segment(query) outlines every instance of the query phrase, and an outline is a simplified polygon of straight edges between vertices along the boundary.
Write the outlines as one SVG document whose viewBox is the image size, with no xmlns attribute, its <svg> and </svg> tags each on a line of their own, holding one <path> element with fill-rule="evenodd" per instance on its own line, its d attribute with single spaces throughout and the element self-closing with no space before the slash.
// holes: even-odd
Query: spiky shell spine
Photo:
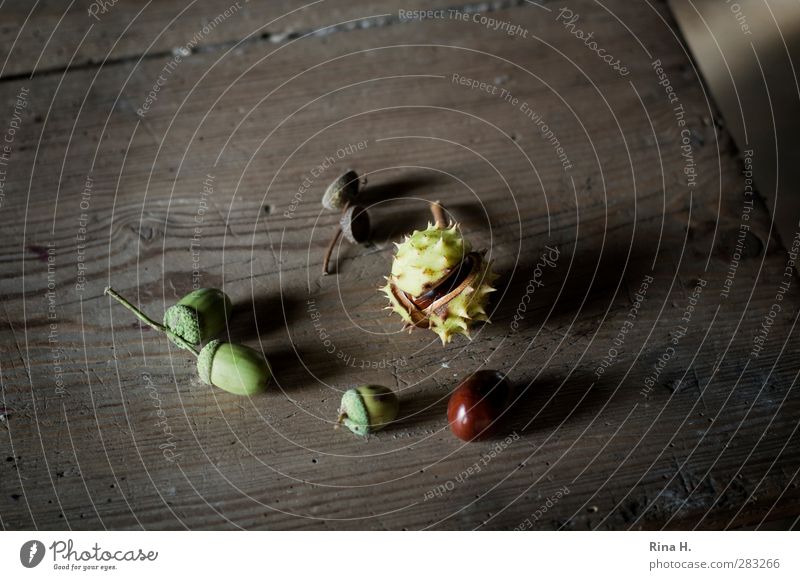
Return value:
<svg viewBox="0 0 800 580">
<path fill-rule="evenodd" d="M 469 242 L 462 237 L 455 223 L 447 228 L 429 224 L 427 229 L 415 231 L 401 243 L 396 245 L 397 249 L 387 283 L 381 290 L 389 299 L 390 309 L 400 315 L 408 327 L 430 328 L 446 344 L 457 334 L 469 335 L 470 326 L 476 322 L 489 320 L 486 310 L 490 293 L 495 290 L 492 285 L 496 277 L 482 253 L 472 252 Z"/>
</svg>

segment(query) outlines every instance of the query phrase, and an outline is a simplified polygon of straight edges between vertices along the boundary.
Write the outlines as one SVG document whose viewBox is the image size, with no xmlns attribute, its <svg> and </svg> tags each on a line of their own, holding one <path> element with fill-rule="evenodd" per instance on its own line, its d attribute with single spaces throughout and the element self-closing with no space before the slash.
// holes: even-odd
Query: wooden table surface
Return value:
<svg viewBox="0 0 800 580">
<path fill-rule="evenodd" d="M 747 187 L 743 160 L 714 109 L 663 1 L 506 1 L 458 5 L 446 1 L 367 2 L 126 1 L 100 6 L 83 0 L 72 3 L 5 2 L 0 9 L 0 297 L 0 446 L 0 523 L 4 529 L 700 529 L 797 527 L 799 507 L 797 284 L 786 247 L 772 229 L 769 210 Z M 487 248 L 500 277 L 490 323 L 445 347 L 429 332 L 403 333 L 376 289 L 390 269 L 394 241 L 429 220 L 427 201 L 440 199 L 476 248 Z M 264 395 L 241 399 L 200 383 L 191 358 L 102 295 L 109 284 L 155 317 L 195 285 L 224 288 L 236 304 L 229 335 L 267 353 L 276 379 Z M 503 370 L 516 389 L 496 438 L 465 445 L 450 434 L 444 409 L 459 378 L 480 367 Z M 366 175 L 373 234 L 369 244 L 337 247 L 335 276 L 320 276 L 322 256 L 339 218 L 319 206 L 325 185 L 349 166 Z M 396 388 L 402 401 L 399 422 L 365 442 L 333 427 L 342 390 L 366 382 Z M 439 9 L 424 20 L 407 10 Z"/>
</svg>

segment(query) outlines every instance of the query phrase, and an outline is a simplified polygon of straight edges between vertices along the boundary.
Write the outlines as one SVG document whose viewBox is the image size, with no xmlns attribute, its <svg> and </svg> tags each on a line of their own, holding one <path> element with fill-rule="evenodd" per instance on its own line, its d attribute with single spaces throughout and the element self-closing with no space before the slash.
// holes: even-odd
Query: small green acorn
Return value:
<svg viewBox="0 0 800 580">
<path fill-rule="evenodd" d="M 227 320 L 232 308 L 231 300 L 225 293 L 220 290 L 212 288 L 201 288 L 193 291 L 186 295 L 176 304 L 167 309 L 164 315 L 163 324 L 173 333 L 179 336 L 192 345 L 197 345 L 217 335 L 227 327 Z"/>
<path fill-rule="evenodd" d="M 355 202 L 358 198 L 359 190 L 362 184 L 359 174 L 350 168 L 345 173 L 336 178 L 333 182 L 329 184 L 324 193 L 322 200 L 322 204 L 325 209 L 333 211 L 343 209 L 347 204 Z"/>
<path fill-rule="evenodd" d="M 197 359 L 197 369 L 201 379 L 207 384 L 215 386 L 236 395 L 251 395 L 264 391 L 272 375 L 270 367 L 266 359 L 258 351 L 243 345 L 212 340 L 200 352 Z"/>
<path fill-rule="evenodd" d="M 355 434 L 361 436 L 367 436 L 375 431 L 382 429 L 396 418 L 399 410 L 399 400 L 396 394 L 389 388 L 379 385 L 364 385 L 346 391 L 342 397 L 337 424 L 343 424 Z"/>
</svg>

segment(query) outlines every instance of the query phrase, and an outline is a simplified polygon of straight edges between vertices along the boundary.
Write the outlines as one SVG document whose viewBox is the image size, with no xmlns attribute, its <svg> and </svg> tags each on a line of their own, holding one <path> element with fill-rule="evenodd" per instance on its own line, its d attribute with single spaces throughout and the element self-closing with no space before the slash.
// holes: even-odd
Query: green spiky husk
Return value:
<svg viewBox="0 0 800 580">
<path fill-rule="evenodd" d="M 392 267 L 392 274 L 382 289 L 389 299 L 390 309 L 400 315 L 407 325 L 430 329 L 439 336 L 443 344 L 447 344 L 454 335 L 461 334 L 469 337 L 470 325 L 480 321 L 488 321 L 487 308 L 490 293 L 495 290 L 492 285 L 497 276 L 491 270 L 491 265 L 478 253 L 470 253 L 470 244 L 460 236 L 456 224 L 446 229 L 430 224 L 426 230 L 416 231 L 398 246 Z M 447 294 L 438 296 L 434 302 L 426 307 L 420 307 L 420 297 L 432 289 L 437 289 L 447 277 L 458 269 L 468 267 L 472 269 L 461 284 Z"/>
<path fill-rule="evenodd" d="M 491 270 L 489 262 L 481 261 L 476 278 L 476 284 L 468 286 L 443 307 L 431 313 L 429 317 L 429 328 L 439 336 L 444 344 L 448 343 L 453 335 L 460 334 L 470 337 L 469 327 L 478 322 L 485 322 L 489 320 L 486 309 L 489 301 L 489 293 L 496 291 L 492 284 L 497 277 Z"/>
<path fill-rule="evenodd" d="M 455 224 L 448 228 L 440 228 L 431 224 L 426 230 L 416 231 L 401 244 L 396 244 L 397 249 L 391 271 L 393 280 L 396 286 L 411 296 L 419 296 L 431 288 L 461 263 L 470 251 L 469 243 L 462 237 Z"/>
</svg>

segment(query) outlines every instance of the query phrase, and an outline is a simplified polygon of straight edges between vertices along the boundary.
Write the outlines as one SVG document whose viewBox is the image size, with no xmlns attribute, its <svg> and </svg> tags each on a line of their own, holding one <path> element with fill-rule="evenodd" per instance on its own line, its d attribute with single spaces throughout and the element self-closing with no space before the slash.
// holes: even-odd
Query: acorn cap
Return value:
<svg viewBox="0 0 800 580">
<path fill-rule="evenodd" d="M 357 199 L 360 186 L 360 179 L 358 174 L 354 170 L 350 169 L 337 178 L 327 187 L 322 199 L 322 204 L 325 209 L 332 210 L 336 210 L 344 208 L 348 203 L 352 203 Z"/>
<path fill-rule="evenodd" d="M 167 309 L 164 315 L 163 324 L 173 333 L 194 345 L 198 344 L 215 336 L 226 328 L 228 316 L 232 308 L 230 297 L 220 290 L 212 288 L 201 288 L 193 291 L 186 295 L 176 304 Z"/>
<path fill-rule="evenodd" d="M 200 378 L 206 383 L 238 395 L 251 395 L 264 390 L 272 374 L 268 363 L 261 353 L 247 346 L 217 340 L 213 340 L 202 349 L 197 358 L 197 368 Z"/>
<path fill-rule="evenodd" d="M 201 343 L 201 334 L 197 310 L 183 304 L 177 304 L 172 306 L 165 311 L 163 324 L 174 333 L 178 335 L 188 342 L 195 345 Z"/>
<path fill-rule="evenodd" d="M 370 232 L 370 220 L 369 215 L 364 207 L 356 205 L 350 205 L 344 211 L 340 219 L 340 224 L 342 231 L 342 235 L 351 243 L 355 244 L 364 242 L 369 238 Z"/>
<path fill-rule="evenodd" d="M 379 385 L 364 385 L 345 392 L 341 401 L 339 423 L 343 424 L 355 434 L 361 436 L 366 436 L 384 427 L 395 419 L 399 410 L 399 400 L 396 394 L 389 388 Z"/>
<path fill-rule="evenodd" d="M 203 347 L 198 356 L 197 361 L 197 367 L 198 373 L 202 381 L 207 384 L 212 385 L 211 377 L 212 365 L 214 356 L 218 348 L 223 342 L 219 340 L 213 340 Z"/>
</svg>

